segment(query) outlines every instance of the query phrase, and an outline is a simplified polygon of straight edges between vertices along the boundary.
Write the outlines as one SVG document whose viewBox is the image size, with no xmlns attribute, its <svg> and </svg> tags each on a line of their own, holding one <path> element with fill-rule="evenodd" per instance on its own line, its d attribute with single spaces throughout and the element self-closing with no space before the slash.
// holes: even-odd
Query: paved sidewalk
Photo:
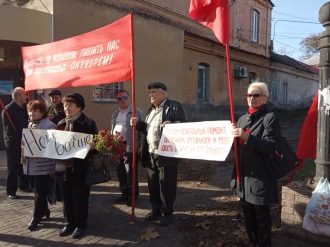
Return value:
<svg viewBox="0 0 330 247">
<path fill-rule="evenodd" d="M 49 206 L 51 213 L 49 220 L 44 219 L 35 231 L 26 230 L 27 225 L 31 218 L 33 207 L 33 193 L 18 192 L 19 199 L 15 200 L 8 199 L 6 195 L 5 184 L 5 180 L 0 180 L 0 246 L 102 246 L 178 246 L 176 226 L 172 224 L 166 227 L 161 227 L 158 222 L 149 222 L 144 220 L 144 216 L 149 210 L 150 207 L 146 181 L 140 182 L 140 195 L 136 203 L 135 217 L 135 224 L 131 226 L 129 224 L 131 217 L 131 207 L 128 207 L 124 204 L 113 204 L 114 199 L 119 196 L 118 182 L 115 179 L 107 183 L 96 186 L 92 186 L 89 208 L 88 228 L 81 239 L 72 239 L 71 236 L 65 237 L 59 237 L 58 232 L 64 227 L 65 223 L 63 219 L 62 206 L 61 202 Z M 148 230 L 151 226 L 155 228 L 161 236 L 149 242 L 145 240 L 140 240 L 140 236 Z M 112 177 L 116 177 L 115 171 L 111 172 Z M 144 169 L 139 172 L 145 174 Z M 177 213 L 174 218 L 178 217 Z"/>
</svg>

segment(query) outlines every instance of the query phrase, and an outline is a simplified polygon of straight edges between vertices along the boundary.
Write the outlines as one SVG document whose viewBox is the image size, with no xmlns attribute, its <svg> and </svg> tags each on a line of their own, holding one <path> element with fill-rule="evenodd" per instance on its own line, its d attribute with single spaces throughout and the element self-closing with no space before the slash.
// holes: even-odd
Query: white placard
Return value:
<svg viewBox="0 0 330 247">
<path fill-rule="evenodd" d="M 84 159 L 88 152 L 90 148 L 89 142 L 92 142 L 93 136 L 94 135 L 81 133 L 66 131 L 52 130 L 30 129 L 23 129 L 22 139 L 24 143 L 24 155 L 28 157 L 42 157 L 47 158 L 60 159 L 77 158 Z"/>
<path fill-rule="evenodd" d="M 224 161 L 228 155 L 233 143 L 232 129 L 233 129 L 230 121 L 207 121 L 205 122 L 179 123 L 173 124 L 166 124 L 163 130 L 159 146 L 158 153 L 160 155 L 170 157 L 176 157 L 194 159 Z"/>
</svg>

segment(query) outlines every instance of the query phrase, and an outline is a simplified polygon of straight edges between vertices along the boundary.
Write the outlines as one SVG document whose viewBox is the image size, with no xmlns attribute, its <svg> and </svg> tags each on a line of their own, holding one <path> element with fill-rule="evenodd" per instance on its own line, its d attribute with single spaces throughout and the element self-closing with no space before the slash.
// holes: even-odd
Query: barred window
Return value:
<svg viewBox="0 0 330 247">
<path fill-rule="evenodd" d="M 116 83 L 102 84 L 98 84 L 93 86 L 93 101 L 97 101 L 116 102 L 116 94 L 121 88 L 122 90 L 122 85 L 121 81 Z"/>
</svg>

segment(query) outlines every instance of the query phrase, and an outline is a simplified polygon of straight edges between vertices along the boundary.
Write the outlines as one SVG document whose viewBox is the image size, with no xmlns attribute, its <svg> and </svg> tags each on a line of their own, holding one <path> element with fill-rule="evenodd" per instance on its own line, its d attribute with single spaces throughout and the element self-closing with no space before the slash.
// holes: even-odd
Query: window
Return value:
<svg viewBox="0 0 330 247">
<path fill-rule="evenodd" d="M 277 101 L 278 97 L 278 81 L 273 81 L 271 91 L 271 100 L 276 101 Z"/>
<path fill-rule="evenodd" d="M 116 101 L 116 94 L 121 88 L 122 90 L 122 83 L 118 82 L 119 83 L 102 84 L 98 84 L 93 86 L 93 101 L 108 101 L 106 102 L 112 101 Z"/>
<path fill-rule="evenodd" d="M 259 42 L 259 29 L 260 15 L 258 11 L 254 10 L 252 12 L 252 41 L 257 42 Z"/>
<path fill-rule="evenodd" d="M 200 63 L 198 67 L 198 101 L 203 102 L 205 102 L 209 100 L 209 74 L 210 70 L 209 69 L 209 65 L 202 63 Z"/>
<path fill-rule="evenodd" d="M 255 81 L 257 80 L 257 74 L 253 72 L 250 72 L 249 75 L 249 84 L 250 84 Z"/>
<path fill-rule="evenodd" d="M 283 84 L 283 103 L 288 103 L 287 95 L 288 93 L 288 84 L 289 83 L 285 82 Z"/>
</svg>

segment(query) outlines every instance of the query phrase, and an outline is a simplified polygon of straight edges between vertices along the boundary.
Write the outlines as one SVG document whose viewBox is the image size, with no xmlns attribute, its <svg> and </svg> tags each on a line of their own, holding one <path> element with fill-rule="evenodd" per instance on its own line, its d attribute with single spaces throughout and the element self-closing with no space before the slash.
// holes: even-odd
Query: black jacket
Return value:
<svg viewBox="0 0 330 247">
<path fill-rule="evenodd" d="M 28 126 L 28 115 L 26 105 L 25 103 L 21 108 L 15 101 L 13 101 L 5 107 L 17 131 L 17 133 L 13 127 L 4 111 L 2 111 L 2 118 L 3 128 L 4 142 L 6 147 L 11 150 L 18 150 L 20 153 L 20 149 L 22 137 L 22 132 L 23 128 L 27 128 Z"/>
<path fill-rule="evenodd" d="M 56 105 L 50 105 L 48 108 L 48 114 L 50 114 L 54 115 L 54 117 L 51 121 L 56 124 L 58 124 L 60 120 L 64 119 L 66 116 L 65 112 L 64 111 L 64 107 L 62 102 L 59 103 L 59 104 L 55 106 Z"/>
<path fill-rule="evenodd" d="M 162 123 L 166 121 L 170 121 L 172 123 L 186 122 L 184 110 L 181 103 L 172 100 L 166 99 L 163 109 L 162 116 Z M 150 161 L 149 146 L 147 142 L 147 125 L 146 123 L 150 113 L 154 107 L 153 104 L 148 110 L 146 118 L 146 122 L 142 121 L 139 121 L 136 126 L 136 129 L 144 133 L 144 137 L 142 146 L 141 163 L 142 167 L 150 167 Z M 181 159 L 171 157 L 159 156 L 159 166 L 161 167 L 177 165 L 181 162 Z"/>
<path fill-rule="evenodd" d="M 88 134 L 92 134 L 94 135 L 98 133 L 98 130 L 95 121 L 89 118 L 83 113 L 81 113 L 81 115 L 78 119 L 73 122 L 73 127 L 72 132 L 78 132 Z M 83 179 L 88 168 L 89 160 L 90 156 L 99 153 L 95 150 L 90 150 L 84 159 L 73 158 L 73 168 L 70 168 L 70 172 L 68 176 L 69 177 L 71 176 L 71 172 L 74 174 L 81 174 Z M 57 126 L 57 130 L 64 130 L 64 129 L 66 125 L 65 119 L 64 119 L 59 122 Z"/>
<path fill-rule="evenodd" d="M 252 204 L 267 206 L 273 203 L 278 203 L 278 195 L 277 180 L 271 180 L 269 177 L 265 167 L 265 162 L 263 158 L 263 154 L 271 154 L 275 152 L 277 143 L 281 135 L 279 121 L 276 115 L 272 112 L 268 113 L 268 109 L 266 105 L 251 115 L 248 114 L 244 115 L 238 120 L 237 127 L 242 128 L 246 131 L 250 127 L 250 135 L 245 146 L 238 143 L 239 158 L 239 162 L 241 173 L 241 190 L 238 188 L 236 178 L 236 169 L 234 164 L 233 175 L 231 185 L 234 194 Z"/>
</svg>

